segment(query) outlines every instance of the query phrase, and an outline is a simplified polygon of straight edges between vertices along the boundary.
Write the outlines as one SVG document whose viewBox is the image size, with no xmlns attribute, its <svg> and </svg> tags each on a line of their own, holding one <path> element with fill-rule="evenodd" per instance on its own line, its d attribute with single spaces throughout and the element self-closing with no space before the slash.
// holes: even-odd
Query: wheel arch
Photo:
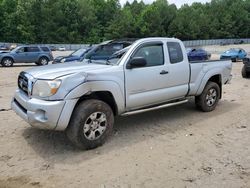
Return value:
<svg viewBox="0 0 250 188">
<path fill-rule="evenodd" d="M 213 82 L 217 83 L 220 89 L 220 100 L 222 96 L 222 75 L 218 73 L 216 74 L 214 74 L 209 77 L 209 76 L 206 77 L 200 86 L 196 95 L 200 95 L 203 91 L 208 82 Z"/>
<path fill-rule="evenodd" d="M 2 62 L 5 58 L 9 58 L 12 59 L 13 63 L 15 62 L 14 57 L 7 55 L 9 56 L 4 56 L 2 57 L 0 62 Z"/>
<path fill-rule="evenodd" d="M 111 108 L 115 116 L 118 115 L 118 109 L 115 99 L 113 95 L 110 91 L 97 91 L 93 92 L 87 95 L 82 95 L 84 96 L 80 97 L 76 105 L 75 106 L 76 109 L 76 106 L 80 103 L 85 100 L 94 99 L 100 100 L 108 104 Z"/>
<path fill-rule="evenodd" d="M 45 54 L 41 54 L 40 56 L 39 54 L 38 61 L 42 58 L 45 58 L 49 61 L 50 58 Z"/>
<path fill-rule="evenodd" d="M 125 106 L 124 95 L 118 83 L 117 83 L 113 81 L 94 81 L 90 82 L 86 82 L 73 89 L 72 91 L 65 96 L 65 99 L 78 99 L 78 101 L 80 101 L 88 99 L 98 99 L 103 101 L 110 105 L 114 113 L 114 115 L 117 115 L 124 111 Z"/>
</svg>

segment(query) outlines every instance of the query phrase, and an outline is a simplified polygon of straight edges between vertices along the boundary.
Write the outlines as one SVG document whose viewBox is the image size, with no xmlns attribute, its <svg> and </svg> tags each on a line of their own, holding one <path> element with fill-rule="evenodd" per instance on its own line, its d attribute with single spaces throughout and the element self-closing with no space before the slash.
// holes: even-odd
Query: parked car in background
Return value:
<svg viewBox="0 0 250 188">
<path fill-rule="evenodd" d="M 49 46 L 50 50 L 52 51 L 56 51 L 57 50 L 55 46 Z"/>
<path fill-rule="evenodd" d="M 84 59 L 97 60 L 107 60 L 110 56 L 116 52 L 133 44 L 136 39 L 118 39 L 120 40 L 116 40 L 106 41 L 92 48 L 89 52 L 85 54 Z"/>
<path fill-rule="evenodd" d="M 62 46 L 57 49 L 60 51 L 65 51 L 66 49 L 66 48 Z"/>
<path fill-rule="evenodd" d="M 242 70 L 242 77 L 245 78 L 249 78 L 250 76 L 250 57 L 245 58 L 243 60 L 243 65 L 244 63 Z"/>
<path fill-rule="evenodd" d="M 0 45 L 0 50 L 3 51 L 8 51 L 9 50 L 9 46 L 5 44 L 1 44 L 3 45 Z"/>
<path fill-rule="evenodd" d="M 209 60 L 211 57 L 211 53 L 210 53 L 203 49 L 199 48 L 188 48 L 187 51 L 187 53 L 189 61 L 194 61 L 205 60 Z"/>
<path fill-rule="evenodd" d="M 233 63 L 234 62 L 235 62 L 239 60 L 243 60 L 243 57 L 244 59 L 247 55 L 246 51 L 244 49 L 240 48 L 232 48 L 228 50 L 221 54 L 220 59 L 231 59 Z"/>
<path fill-rule="evenodd" d="M 18 45 L 14 43 L 15 44 L 11 44 L 10 49 L 11 50 L 15 49 Z"/>
<path fill-rule="evenodd" d="M 20 73 L 18 80 L 18 88 L 15 93 L 11 105 L 12 109 L 21 117 L 31 125 L 41 129 L 48 129 L 60 131 L 65 131 L 70 141 L 76 146 L 82 149 L 93 149 L 103 144 L 112 132 L 114 121 L 114 116 L 126 116 L 163 108 L 181 104 L 188 102 L 190 97 L 195 97 L 195 101 L 197 108 L 205 112 L 212 112 L 216 107 L 223 94 L 222 89 L 223 85 L 228 83 L 231 79 L 232 62 L 229 60 L 193 63 L 188 61 L 186 50 L 183 43 L 179 40 L 174 38 L 145 38 L 135 41 L 124 54 L 120 56 L 110 63 L 105 63 L 101 60 L 93 60 L 88 63 L 71 63 L 59 64 L 43 67 L 30 69 Z"/>
<path fill-rule="evenodd" d="M 0 62 L 3 67 L 9 67 L 13 66 L 14 63 L 35 63 L 38 65 L 47 65 L 49 61 L 51 61 L 53 60 L 53 56 L 49 47 L 44 46 L 28 45 L 23 45 L 25 46 L 20 46 L 9 52 L 4 52 L 0 53 Z"/>
<path fill-rule="evenodd" d="M 244 40 L 240 39 L 235 39 L 234 42 L 234 44 L 244 44 Z"/>
<path fill-rule="evenodd" d="M 226 39 L 220 42 L 221 47 L 222 46 L 229 45 L 231 44 L 229 40 L 227 39 Z"/>
<path fill-rule="evenodd" d="M 68 56 L 60 56 L 56 57 L 52 63 L 53 64 L 62 63 L 69 62 L 80 61 L 84 56 L 91 48 L 83 48 L 79 49 L 75 51 L 71 54 Z"/>
</svg>

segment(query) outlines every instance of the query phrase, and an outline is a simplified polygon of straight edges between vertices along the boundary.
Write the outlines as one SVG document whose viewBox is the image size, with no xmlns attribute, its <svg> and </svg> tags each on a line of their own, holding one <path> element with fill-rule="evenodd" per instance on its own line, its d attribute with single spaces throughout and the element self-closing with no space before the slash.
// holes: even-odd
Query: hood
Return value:
<svg viewBox="0 0 250 188">
<path fill-rule="evenodd" d="M 80 60 L 80 57 L 78 56 L 67 56 L 69 57 L 65 57 L 65 62 L 73 61 Z"/>
<path fill-rule="evenodd" d="M 221 54 L 223 55 L 221 56 L 230 56 L 228 57 L 233 56 L 237 56 L 239 54 L 236 52 L 225 52 Z"/>
<path fill-rule="evenodd" d="M 65 62 L 71 61 L 80 60 L 80 57 L 71 55 L 67 56 L 59 56 L 54 59 L 55 62 L 61 62 L 62 59 L 65 59 Z"/>
<path fill-rule="evenodd" d="M 112 67 L 109 65 L 105 65 L 101 64 L 89 63 L 91 64 L 81 62 L 77 62 L 75 63 L 66 63 L 58 64 L 46 65 L 46 66 L 29 69 L 26 71 L 25 72 L 29 74 L 35 78 L 42 79 L 56 79 L 56 78 L 72 74 L 79 73 L 88 73 L 88 72 L 97 70 L 102 69 L 106 69 Z"/>
<path fill-rule="evenodd" d="M 0 54 L 7 53 L 11 53 L 8 51 L 0 51 Z"/>
</svg>

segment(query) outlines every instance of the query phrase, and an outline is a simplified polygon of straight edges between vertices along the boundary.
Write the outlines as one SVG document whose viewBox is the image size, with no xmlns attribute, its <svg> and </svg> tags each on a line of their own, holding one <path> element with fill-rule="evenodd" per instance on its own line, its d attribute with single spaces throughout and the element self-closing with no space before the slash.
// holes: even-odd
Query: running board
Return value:
<svg viewBox="0 0 250 188">
<path fill-rule="evenodd" d="M 162 105 L 149 108 L 146 108 L 142 109 L 129 112 L 127 112 L 123 114 L 120 115 L 122 116 L 127 116 L 141 113 L 150 111 L 155 110 L 161 109 L 164 108 L 173 106 L 182 104 L 188 102 L 187 98 L 186 100 L 184 100 L 176 102 L 166 104 Z"/>
</svg>

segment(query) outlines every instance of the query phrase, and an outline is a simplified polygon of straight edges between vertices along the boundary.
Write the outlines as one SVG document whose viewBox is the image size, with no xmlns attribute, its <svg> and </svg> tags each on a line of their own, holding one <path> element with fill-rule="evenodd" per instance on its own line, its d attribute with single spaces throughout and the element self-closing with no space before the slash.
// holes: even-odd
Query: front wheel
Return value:
<svg viewBox="0 0 250 188">
<path fill-rule="evenodd" d="M 12 67 L 14 62 L 13 59 L 12 59 L 8 57 L 7 57 L 3 59 L 1 63 L 3 67 Z"/>
<path fill-rule="evenodd" d="M 76 146 L 81 149 L 91 149 L 95 148 L 104 144 L 106 140 L 113 130 L 114 118 L 113 112 L 109 105 L 102 101 L 98 100 L 91 99 L 82 102 L 77 105 L 72 115 L 71 120 L 68 127 L 66 131 L 67 136 L 72 143 Z"/>
<path fill-rule="evenodd" d="M 218 103 L 220 96 L 220 88 L 218 84 L 214 82 L 208 82 L 203 91 L 201 95 L 196 97 L 195 100 L 196 106 L 201 110 L 205 112 L 209 112 L 214 110 L 216 107 Z"/>
</svg>

